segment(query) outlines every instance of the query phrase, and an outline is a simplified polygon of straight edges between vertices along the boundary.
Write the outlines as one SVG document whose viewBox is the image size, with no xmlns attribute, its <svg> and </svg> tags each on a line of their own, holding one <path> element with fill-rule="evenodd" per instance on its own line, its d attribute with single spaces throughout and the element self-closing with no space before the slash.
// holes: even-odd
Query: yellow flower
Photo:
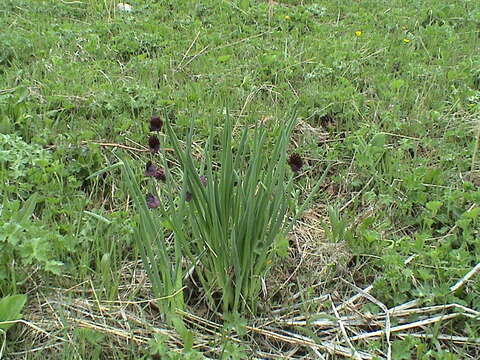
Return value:
<svg viewBox="0 0 480 360">
<path fill-rule="evenodd" d="M 291 17 L 287 15 L 285 16 L 284 17 L 285 20 L 290 20 L 291 18 Z"/>
<path fill-rule="evenodd" d="M 403 40 L 404 43 L 408 43 L 411 41 L 409 39 L 405 38 Z"/>
<path fill-rule="evenodd" d="M 360 37 L 362 35 L 362 31 L 355 31 L 355 35 L 356 37 Z"/>
</svg>

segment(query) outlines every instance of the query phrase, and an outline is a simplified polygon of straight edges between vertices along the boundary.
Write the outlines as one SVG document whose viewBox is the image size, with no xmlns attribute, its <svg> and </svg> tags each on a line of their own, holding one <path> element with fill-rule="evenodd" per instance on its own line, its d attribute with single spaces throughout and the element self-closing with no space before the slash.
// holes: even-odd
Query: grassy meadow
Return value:
<svg viewBox="0 0 480 360">
<path fill-rule="evenodd" d="M 0 359 L 394 359 L 444 360 L 480 359 L 480 2 L 471 0 L 446 1 L 234 0 L 131 0 L 131 12 L 120 9 L 116 0 L 2 0 L 0 6 L 0 297 Z"/>
</svg>

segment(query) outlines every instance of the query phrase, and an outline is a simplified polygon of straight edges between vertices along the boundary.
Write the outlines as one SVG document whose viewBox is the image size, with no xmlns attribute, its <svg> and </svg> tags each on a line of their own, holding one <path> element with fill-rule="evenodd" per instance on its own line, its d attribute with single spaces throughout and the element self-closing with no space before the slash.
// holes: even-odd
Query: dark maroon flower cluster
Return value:
<svg viewBox="0 0 480 360">
<path fill-rule="evenodd" d="M 148 161 L 146 165 L 144 174 L 148 177 L 152 177 L 160 181 L 166 182 L 165 170 L 156 166 L 152 161 Z M 149 137 L 148 141 L 149 149 L 152 154 L 157 154 L 160 150 L 160 142 L 157 135 L 154 134 Z M 160 132 L 163 126 L 163 122 L 161 118 L 157 116 L 152 116 L 150 120 L 149 129 L 153 132 Z M 146 195 L 146 202 L 148 207 L 152 209 L 157 208 L 160 204 L 160 200 L 154 195 L 150 193 Z"/>
<path fill-rule="evenodd" d="M 160 202 L 158 198 L 154 195 L 150 193 L 146 195 L 146 201 L 148 208 L 152 209 L 157 208 L 160 204 Z"/>
<path fill-rule="evenodd" d="M 154 116 L 150 119 L 150 131 L 159 131 L 161 130 L 163 126 L 163 122 L 160 117 Z"/>
<path fill-rule="evenodd" d="M 160 149 L 160 143 L 158 138 L 157 135 L 151 135 L 148 141 L 150 153 L 154 154 L 158 153 Z M 150 124 L 149 127 L 150 131 L 154 132 L 158 132 L 162 129 L 163 125 L 163 122 L 160 117 L 156 116 L 152 116 L 150 120 Z"/>
<path fill-rule="evenodd" d="M 160 148 L 160 143 L 158 137 L 155 135 L 153 135 L 148 138 L 149 149 L 152 154 L 155 154 L 159 152 Z"/>
<path fill-rule="evenodd" d="M 303 160 L 299 154 L 295 153 L 294 153 L 292 154 L 291 154 L 287 162 L 294 173 L 299 173 L 303 165 Z"/>
<path fill-rule="evenodd" d="M 153 177 L 164 182 L 166 181 L 165 171 L 161 168 L 157 168 L 151 161 L 148 161 L 146 165 L 145 172 L 145 176 L 149 177 Z"/>
</svg>

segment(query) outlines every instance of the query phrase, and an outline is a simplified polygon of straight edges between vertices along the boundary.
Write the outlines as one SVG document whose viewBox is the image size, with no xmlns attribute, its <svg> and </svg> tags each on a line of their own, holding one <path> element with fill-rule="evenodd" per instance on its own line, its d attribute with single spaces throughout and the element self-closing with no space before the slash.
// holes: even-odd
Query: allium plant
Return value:
<svg viewBox="0 0 480 360">
<path fill-rule="evenodd" d="M 138 226 L 134 234 L 135 242 L 139 250 L 144 267 L 150 280 L 155 297 L 159 299 L 158 304 L 169 321 L 179 330 L 183 329 L 182 323 L 175 314 L 175 309 L 183 309 L 184 305 L 182 287 L 182 253 L 180 247 L 174 242 L 174 247 L 169 247 L 165 241 L 164 220 L 168 218 L 158 186 L 163 186 L 167 179 L 167 172 L 154 164 L 151 159 L 145 166 L 144 176 L 153 180 L 154 184 L 150 183 L 150 191 L 145 195 L 136 179 L 130 163 L 126 158 L 122 158 L 123 162 L 123 172 L 130 195 L 134 202 L 139 218 Z M 152 159 L 160 150 L 160 141 L 155 134 L 148 139 Z M 160 131 L 162 123 L 156 118 L 151 118 L 150 131 Z M 155 151 L 151 150 L 153 146 Z"/>
<path fill-rule="evenodd" d="M 182 251 L 195 266 L 211 307 L 216 307 L 213 294 L 220 294 L 223 311 L 239 313 L 246 310 L 255 312 L 262 281 L 271 263 L 276 241 L 286 241 L 286 235 L 298 213 L 294 214 L 293 181 L 304 163 L 298 154 L 288 159 L 288 147 L 292 131 L 296 122 L 293 114 L 283 124 L 272 144 L 263 126 L 259 123 L 251 132 L 246 126 L 241 132 L 234 147 L 233 140 L 233 125 L 230 117 L 226 117 L 222 135 L 217 137 L 212 128 L 205 147 L 201 168 L 192 155 L 192 128 L 187 138 L 185 146 L 182 146 L 170 124 L 166 122 L 167 137 L 183 170 L 183 195 L 178 210 L 184 220 L 184 224 L 174 227 L 175 236 L 182 245 Z M 298 211 L 303 211 L 306 203 Z"/>
<path fill-rule="evenodd" d="M 150 123 L 150 131 L 160 131 L 165 124 L 166 134 L 162 141 L 167 141 L 180 165 L 175 175 L 169 170 L 160 141 L 156 135 L 149 136 L 150 160 L 146 163 L 143 174 L 155 184 L 146 195 L 136 181 L 128 161 L 124 160 L 126 178 L 140 218 L 136 239 L 145 268 L 152 284 L 155 295 L 164 299 L 162 303 L 163 310 L 171 314 L 183 307 L 182 282 L 185 264 L 198 275 L 210 307 L 215 310 L 221 306 L 224 313 L 229 312 L 239 313 L 245 311 L 255 312 L 263 278 L 265 277 L 280 242 L 288 245 L 286 235 L 311 198 L 309 197 L 300 208 L 294 201 L 293 181 L 300 173 L 304 161 L 298 154 L 288 155 L 288 148 L 292 132 L 296 122 L 293 113 L 276 132 L 274 139 L 268 136 L 263 126 L 259 123 L 252 131 L 245 127 L 234 141 L 232 118 L 226 117 L 222 134 L 217 136 L 212 125 L 201 161 L 197 161 L 192 155 L 193 135 L 192 126 L 184 144 L 180 142 L 169 122 L 153 118 Z M 167 246 L 164 237 L 165 228 L 173 233 L 173 246 Z M 315 193 L 327 172 L 328 168 L 310 193 Z M 155 157 L 160 157 L 163 169 L 154 164 Z"/>
</svg>

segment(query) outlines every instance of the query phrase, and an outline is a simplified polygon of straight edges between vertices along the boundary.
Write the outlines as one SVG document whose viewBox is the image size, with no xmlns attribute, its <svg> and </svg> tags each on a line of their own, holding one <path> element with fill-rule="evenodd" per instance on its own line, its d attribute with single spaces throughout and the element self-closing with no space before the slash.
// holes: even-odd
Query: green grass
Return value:
<svg viewBox="0 0 480 360">
<path fill-rule="evenodd" d="M 293 308 L 308 319 L 306 325 L 278 327 L 320 342 L 327 338 L 311 322 L 324 313 L 333 317 L 330 301 L 310 306 L 309 300 L 332 293 L 336 307 L 357 291 L 337 279 L 341 278 L 361 288 L 374 285 L 369 294 L 389 308 L 417 299 L 417 307 L 455 303 L 480 312 L 480 281 L 474 275 L 453 293 L 450 288 L 480 262 L 479 188 L 480 178 L 477 149 L 480 109 L 480 3 L 464 0 L 445 4 L 434 1 L 281 1 L 271 4 L 267 1 L 132 1 L 133 13 L 118 12 L 113 1 L 3 1 L 0 13 L 0 87 L 0 296 L 27 294 L 23 317 L 51 336 L 40 337 L 37 329 L 20 323 L 0 335 L 0 353 L 9 358 L 101 358 L 130 359 L 161 355 L 175 359 L 175 350 L 185 346 L 185 356 L 232 357 L 272 348 L 286 354 L 293 349 L 269 343 L 260 349 L 238 323 L 262 324 L 275 310 Z M 235 124 L 233 143 L 238 142 L 242 129 L 260 122 L 266 131 L 266 144 L 273 144 L 295 103 L 298 121 L 289 148 L 306 158 L 301 174 L 293 179 L 292 198 L 305 199 L 329 165 L 328 176 L 319 191 L 314 191 L 312 209 L 290 233 L 290 257 L 275 257 L 264 283 L 266 294 L 257 298 L 261 312 L 255 318 L 245 311 L 242 321 L 207 310 L 198 279 L 184 278 L 187 311 L 220 323 L 210 354 L 204 347 L 192 348 L 206 332 L 184 318 L 190 332 L 176 342 L 164 334 L 148 344 L 159 310 L 142 302 L 154 296 L 139 261 L 143 254 L 133 235 L 142 221 L 132 202 L 132 193 L 116 162 L 131 156 L 132 176 L 144 192 L 153 190 L 142 175 L 147 153 L 104 144 L 120 144 L 143 151 L 147 145 L 149 120 L 152 114 L 167 114 L 182 145 L 187 141 L 190 127 L 194 126 L 193 157 L 201 156 L 211 130 L 221 135 L 227 109 Z M 478 316 L 459 316 L 412 330 L 429 338 L 391 334 L 392 359 L 458 359 L 479 357 L 479 344 L 447 341 L 443 336 L 480 337 Z M 110 328 L 134 329 L 140 325 L 126 315 L 126 325 L 113 315 L 116 301 L 145 320 L 145 341 L 128 342 Z M 366 341 L 354 341 L 355 348 L 384 358 L 389 350 L 384 336 Z M 376 314 L 383 310 L 367 299 L 354 303 L 358 312 Z M 326 244 L 345 253 L 345 257 L 323 263 Z M 182 169 L 174 155 L 166 149 L 170 172 L 179 177 Z M 408 318 L 392 318 L 392 327 L 424 318 L 414 311 Z M 46 323 L 39 321 L 40 304 L 50 304 Z M 167 251 L 173 243 L 168 225 L 162 224 Z M 187 271 L 188 260 L 176 261 L 179 271 Z M 91 307 L 76 304 L 76 297 L 88 301 Z M 316 356 L 311 347 L 305 347 L 306 356 Z M 78 322 L 81 318 L 89 319 L 89 326 Z M 86 310 L 97 316 L 87 318 Z M 45 345 L 45 350 L 29 352 Z"/>
</svg>

